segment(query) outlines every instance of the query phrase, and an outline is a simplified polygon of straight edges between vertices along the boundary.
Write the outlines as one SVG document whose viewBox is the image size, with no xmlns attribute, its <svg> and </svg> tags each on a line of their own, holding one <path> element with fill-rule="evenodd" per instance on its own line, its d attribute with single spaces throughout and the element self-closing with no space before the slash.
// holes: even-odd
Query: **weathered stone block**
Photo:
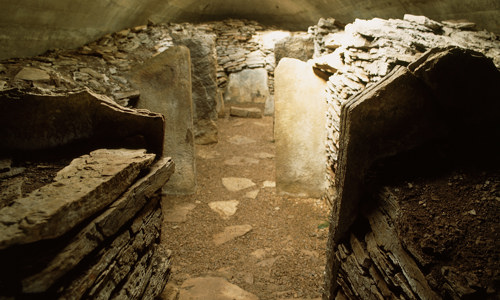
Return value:
<svg viewBox="0 0 500 300">
<path fill-rule="evenodd" d="M 163 155 L 172 157 L 176 165 L 176 171 L 163 189 L 164 193 L 177 194 L 193 194 L 196 188 L 194 148 L 193 107 L 191 93 L 191 67 L 189 49 L 183 46 L 175 46 L 150 59 L 134 70 L 130 76 L 132 84 L 140 91 L 141 95 L 137 105 L 142 108 L 157 112 L 165 116 L 165 130 Z"/>
<path fill-rule="evenodd" d="M 267 98 L 269 97 L 268 76 L 266 69 L 262 68 L 257 68 L 255 69 L 246 69 L 236 73 L 231 73 L 229 76 L 229 81 L 225 95 L 225 101 L 231 103 L 265 103 Z"/>
<path fill-rule="evenodd" d="M 288 37 L 286 37 L 276 42 L 274 49 L 274 52 L 276 64 L 278 64 L 281 59 L 285 57 L 298 59 L 305 62 L 312 58 L 314 53 L 314 40 L 313 35 L 295 34 Z"/>
<path fill-rule="evenodd" d="M 312 66 L 296 59 L 284 58 L 277 67 L 275 73 L 275 129 L 276 151 L 276 185 L 279 192 L 305 196 L 318 197 L 322 196 L 326 188 L 325 166 L 326 162 L 325 144 L 326 140 L 326 111 L 325 94 L 326 82 L 315 75 Z"/>
<path fill-rule="evenodd" d="M 215 45 L 215 35 L 207 33 L 203 31 L 192 30 L 186 30 L 179 32 L 176 31 L 171 33 L 173 40 L 176 45 L 183 45 L 189 48 L 190 52 L 192 68 L 192 99 L 194 107 L 194 124 L 196 131 L 203 134 L 197 135 L 196 138 L 210 141 L 217 140 L 217 132 L 212 130 L 205 130 L 204 127 L 210 122 L 199 122 L 202 120 L 217 120 L 217 97 L 218 93 L 217 86 L 217 59 Z M 208 134 L 212 136 L 207 138 L 203 136 Z"/>
</svg>

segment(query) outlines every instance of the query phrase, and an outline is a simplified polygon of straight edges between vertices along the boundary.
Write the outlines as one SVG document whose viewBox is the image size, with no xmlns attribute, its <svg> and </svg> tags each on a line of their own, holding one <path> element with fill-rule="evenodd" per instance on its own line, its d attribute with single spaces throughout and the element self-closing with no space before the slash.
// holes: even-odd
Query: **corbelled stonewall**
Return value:
<svg viewBox="0 0 500 300">
<path fill-rule="evenodd" d="M 328 79 L 327 96 L 326 100 L 327 104 L 327 174 L 329 178 L 330 185 L 326 194 L 328 200 L 332 206 L 336 196 L 334 180 L 337 166 L 339 148 L 341 107 L 349 98 L 385 77 L 396 66 L 400 65 L 405 66 L 419 57 L 426 51 L 435 47 L 456 46 L 477 51 L 492 59 L 495 65 L 500 69 L 500 43 L 498 37 L 493 33 L 476 29 L 475 24 L 465 21 L 449 21 L 437 22 L 422 16 L 405 15 L 403 19 L 381 19 L 363 20 L 359 19 L 343 28 L 335 19 L 321 19 L 317 25 L 309 28 L 309 32 L 315 36 L 315 68 L 322 71 Z"/>
</svg>

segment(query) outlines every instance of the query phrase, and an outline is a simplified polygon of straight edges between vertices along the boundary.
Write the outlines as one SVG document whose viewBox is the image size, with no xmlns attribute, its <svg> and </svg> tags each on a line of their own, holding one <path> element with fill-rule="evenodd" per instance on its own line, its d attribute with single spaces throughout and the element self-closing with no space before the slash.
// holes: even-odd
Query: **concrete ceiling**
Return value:
<svg viewBox="0 0 500 300">
<path fill-rule="evenodd" d="M 424 15 L 436 20 L 455 19 L 468 19 L 493 32 L 500 33 L 500 0 L 490 0 L 202 0 L 52 0 L 48 1 L 32 0 L 1 0 L 0 9 L 0 59 L 15 57 L 35 55 L 52 48 L 66 48 L 77 47 L 106 33 L 145 23 L 149 20 L 157 22 L 198 22 L 231 18 L 243 18 L 258 21 L 267 25 L 272 25 L 291 30 L 307 30 L 308 26 L 316 24 L 320 17 L 333 17 L 345 23 L 351 22 L 356 18 L 402 18 L 405 13 Z"/>
</svg>

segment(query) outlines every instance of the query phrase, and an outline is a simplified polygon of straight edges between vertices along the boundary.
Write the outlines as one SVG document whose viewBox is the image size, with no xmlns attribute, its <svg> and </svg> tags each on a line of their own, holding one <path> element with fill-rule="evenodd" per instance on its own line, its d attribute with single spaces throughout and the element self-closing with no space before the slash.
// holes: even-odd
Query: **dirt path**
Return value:
<svg viewBox="0 0 500 300">
<path fill-rule="evenodd" d="M 195 295 L 204 295 L 203 299 L 296 299 L 312 299 L 321 297 L 322 290 L 327 232 L 327 208 L 321 200 L 297 198 L 277 195 L 274 185 L 275 176 L 273 130 L 273 119 L 269 116 L 262 119 L 245 119 L 231 118 L 218 120 L 220 143 L 213 145 L 197 146 L 197 170 L 198 192 L 192 196 L 165 196 L 164 201 L 164 224 L 162 236 L 163 244 L 173 252 L 173 268 L 171 278 L 163 295 L 163 299 L 187 299 Z M 231 290 L 233 294 L 222 297 L 216 293 L 221 289 Z M 230 288 L 221 286 L 230 284 Z"/>
</svg>

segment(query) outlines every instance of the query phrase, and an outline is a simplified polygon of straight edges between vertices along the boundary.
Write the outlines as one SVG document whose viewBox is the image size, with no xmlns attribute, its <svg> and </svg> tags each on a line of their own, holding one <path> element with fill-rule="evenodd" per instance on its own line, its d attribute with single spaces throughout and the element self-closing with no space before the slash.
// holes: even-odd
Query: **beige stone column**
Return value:
<svg viewBox="0 0 500 300">
<path fill-rule="evenodd" d="M 275 71 L 275 129 L 276 151 L 276 183 L 278 192 L 307 197 L 319 197 L 324 194 L 326 187 L 326 127 L 326 109 L 325 94 L 326 82 L 314 74 L 312 66 L 297 59 L 283 58 Z"/>
</svg>

